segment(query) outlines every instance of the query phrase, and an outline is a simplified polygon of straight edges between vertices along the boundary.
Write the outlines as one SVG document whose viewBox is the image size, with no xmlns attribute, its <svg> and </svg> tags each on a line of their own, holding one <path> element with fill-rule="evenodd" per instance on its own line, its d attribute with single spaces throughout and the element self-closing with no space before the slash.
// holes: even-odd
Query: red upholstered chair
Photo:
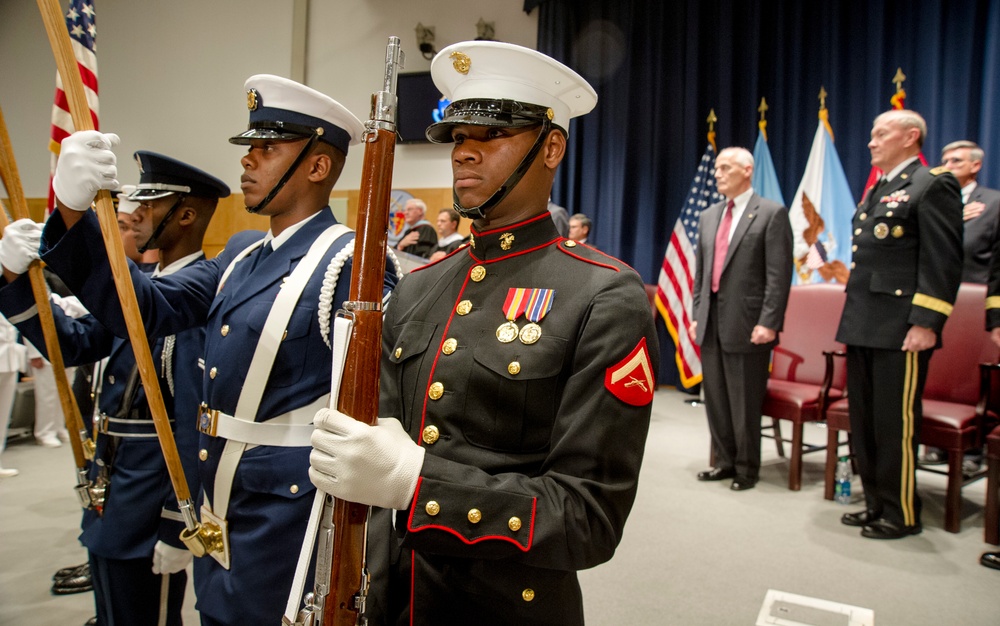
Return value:
<svg viewBox="0 0 1000 626">
<path fill-rule="evenodd" d="M 774 351 L 772 367 L 762 414 L 773 419 L 774 437 L 778 443 L 779 456 L 783 454 L 781 442 L 791 443 L 791 450 L 788 486 L 790 490 L 801 490 L 802 453 L 823 450 L 824 446 L 809 445 L 803 442 L 803 427 L 806 422 L 813 422 L 822 420 L 825 403 L 842 397 L 845 384 L 845 369 L 842 359 L 833 364 L 832 357 L 824 357 L 824 351 L 843 350 L 843 346 L 835 341 L 835 336 L 845 300 L 844 286 L 832 284 L 811 284 L 792 287 L 778 344 Z M 782 439 L 779 420 L 788 420 L 792 426 L 792 440 Z"/>
<path fill-rule="evenodd" d="M 987 470 L 987 490 L 984 525 L 984 540 L 988 543 L 1000 546 L 1000 426 L 996 426 L 987 438 L 986 448 Z"/>
<path fill-rule="evenodd" d="M 931 360 L 923 395 L 923 416 L 919 443 L 948 450 L 949 464 L 946 472 L 931 466 L 918 465 L 918 469 L 948 475 L 945 511 L 945 530 L 956 533 L 960 531 L 961 487 L 985 476 L 985 470 L 968 477 L 962 474 L 963 451 L 982 448 L 985 435 L 997 420 L 997 413 L 989 407 L 990 389 L 994 384 L 991 374 L 999 354 L 984 328 L 985 285 L 962 283 L 955 305 L 942 333 L 942 348 L 937 350 Z M 847 418 L 847 399 L 830 403 L 826 413 L 829 441 L 835 441 L 839 430 L 849 431 L 850 427 Z M 825 497 L 833 499 L 833 465 L 837 459 L 828 446 Z"/>
</svg>

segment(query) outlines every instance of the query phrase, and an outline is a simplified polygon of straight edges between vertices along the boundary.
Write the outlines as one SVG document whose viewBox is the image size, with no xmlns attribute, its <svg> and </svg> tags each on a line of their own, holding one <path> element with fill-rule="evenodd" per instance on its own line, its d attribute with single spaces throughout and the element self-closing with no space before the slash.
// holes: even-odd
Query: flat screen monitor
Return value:
<svg viewBox="0 0 1000 626">
<path fill-rule="evenodd" d="M 435 112 L 445 107 L 441 102 L 441 94 L 433 83 L 430 72 L 415 72 L 411 73 L 402 73 L 397 76 L 397 87 L 398 105 L 397 128 L 401 144 L 428 143 L 425 134 L 426 127 L 435 122 Z"/>
</svg>

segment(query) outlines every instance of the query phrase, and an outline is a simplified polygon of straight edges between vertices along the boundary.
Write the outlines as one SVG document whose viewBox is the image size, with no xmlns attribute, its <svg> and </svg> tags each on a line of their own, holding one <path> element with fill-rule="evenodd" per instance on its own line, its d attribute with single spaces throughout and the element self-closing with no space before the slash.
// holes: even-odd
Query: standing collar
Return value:
<svg viewBox="0 0 1000 626">
<path fill-rule="evenodd" d="M 913 162 L 918 159 L 919 154 L 905 160 L 899 164 L 884 176 L 885 180 L 889 182 L 893 181 L 897 176 Z"/>
<path fill-rule="evenodd" d="M 478 232 L 474 225 L 471 230 L 470 252 L 474 258 L 486 261 L 522 253 L 527 250 L 547 244 L 560 238 L 550 214 L 547 210 L 538 215 L 518 223 L 503 227 Z"/>
</svg>

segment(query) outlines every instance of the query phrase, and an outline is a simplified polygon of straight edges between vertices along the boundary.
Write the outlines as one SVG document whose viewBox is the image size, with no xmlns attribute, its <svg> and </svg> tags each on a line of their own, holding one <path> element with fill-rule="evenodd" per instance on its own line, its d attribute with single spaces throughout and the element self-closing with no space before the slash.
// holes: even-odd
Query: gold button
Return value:
<svg viewBox="0 0 1000 626">
<path fill-rule="evenodd" d="M 867 216 L 867 214 L 865 213 L 861 213 L 859 216 L 859 220 L 862 221 L 866 220 Z"/>
<path fill-rule="evenodd" d="M 445 355 L 449 355 L 455 352 L 457 348 L 457 340 L 453 338 L 448 338 L 444 343 L 442 347 L 442 351 Z"/>
<path fill-rule="evenodd" d="M 854 230 L 854 235 L 860 235 L 862 231 L 861 227 Z"/>
<path fill-rule="evenodd" d="M 527 602 L 531 602 L 534 598 L 535 594 L 534 590 L 530 588 L 527 588 L 522 591 L 522 596 L 523 600 Z"/>
<path fill-rule="evenodd" d="M 896 289 L 894 293 L 896 296 L 900 296 L 902 295 L 902 291 L 900 289 Z"/>
<path fill-rule="evenodd" d="M 857 245 L 852 245 L 852 251 L 857 251 L 858 247 Z"/>
<path fill-rule="evenodd" d="M 396 348 L 394 355 L 395 358 L 398 359 L 400 358 L 402 353 L 402 349 L 400 348 Z"/>
<path fill-rule="evenodd" d="M 886 212 L 886 217 L 892 217 L 893 215 L 893 210 L 892 212 L 891 210 Z"/>
<path fill-rule="evenodd" d="M 472 303 L 468 300 L 464 300 L 459 303 L 457 307 L 457 311 L 458 315 L 463 316 L 468 314 L 472 309 Z"/>
<path fill-rule="evenodd" d="M 522 526 L 522 522 L 518 517 L 514 516 L 509 519 L 508 524 L 511 531 L 517 532 Z"/>
<path fill-rule="evenodd" d="M 424 428 L 422 432 L 422 438 L 423 442 L 429 445 L 433 445 L 440 437 L 439 430 L 435 425 L 431 425 Z"/>
<path fill-rule="evenodd" d="M 440 506 L 437 502 L 432 500 L 427 503 L 425 507 L 426 513 L 430 516 L 435 516 L 439 514 L 440 510 Z"/>
<path fill-rule="evenodd" d="M 210 370 L 209 374 L 210 378 L 214 380 L 216 378 L 218 371 L 216 367 L 212 367 Z"/>
<path fill-rule="evenodd" d="M 577 245 L 575 241 L 571 240 L 569 240 L 564 243 L 565 247 L 570 248 L 574 247 Z"/>
<path fill-rule="evenodd" d="M 518 361 L 512 361 L 508 366 L 507 371 L 512 375 L 517 375 L 521 371 L 521 367 Z"/>
<path fill-rule="evenodd" d="M 443 396 L 444 390 L 444 385 L 439 382 L 435 382 L 430 386 L 428 394 L 432 400 L 438 400 Z"/>
<path fill-rule="evenodd" d="M 299 490 L 299 486 L 294 484 L 290 486 L 290 492 L 293 494 L 297 494 Z"/>
<path fill-rule="evenodd" d="M 229 324 L 224 324 L 221 328 L 220 332 L 221 336 L 225 337 L 229 334 L 230 328 Z"/>
<path fill-rule="evenodd" d="M 207 449 L 201 449 L 199 452 L 199 459 L 202 461 L 206 461 L 208 458 L 208 453 Z"/>
<path fill-rule="evenodd" d="M 471 523 L 476 524 L 480 522 L 482 518 L 481 512 L 478 509 L 474 508 L 468 512 L 468 519 Z"/>
<path fill-rule="evenodd" d="M 480 282 L 485 278 L 486 274 L 486 270 L 482 265 L 478 265 L 472 268 L 471 275 L 471 279 L 475 282 Z"/>
<path fill-rule="evenodd" d="M 855 268 L 856 264 L 855 262 L 852 262 L 850 268 L 853 269 Z"/>
</svg>

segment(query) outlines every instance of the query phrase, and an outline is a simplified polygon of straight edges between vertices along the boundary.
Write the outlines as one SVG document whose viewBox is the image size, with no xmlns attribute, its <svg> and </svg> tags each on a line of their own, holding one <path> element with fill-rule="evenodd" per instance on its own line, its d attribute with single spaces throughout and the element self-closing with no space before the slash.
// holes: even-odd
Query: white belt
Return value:
<svg viewBox="0 0 1000 626">
<path fill-rule="evenodd" d="M 256 422 L 229 415 L 209 408 L 205 404 L 201 404 L 198 431 L 208 435 L 251 445 L 258 445 L 288 447 L 302 447 L 311 445 L 311 436 L 313 429 L 312 421 L 317 411 L 328 406 L 329 395 L 320 398 L 308 406 L 302 407 L 263 422 Z"/>
</svg>

